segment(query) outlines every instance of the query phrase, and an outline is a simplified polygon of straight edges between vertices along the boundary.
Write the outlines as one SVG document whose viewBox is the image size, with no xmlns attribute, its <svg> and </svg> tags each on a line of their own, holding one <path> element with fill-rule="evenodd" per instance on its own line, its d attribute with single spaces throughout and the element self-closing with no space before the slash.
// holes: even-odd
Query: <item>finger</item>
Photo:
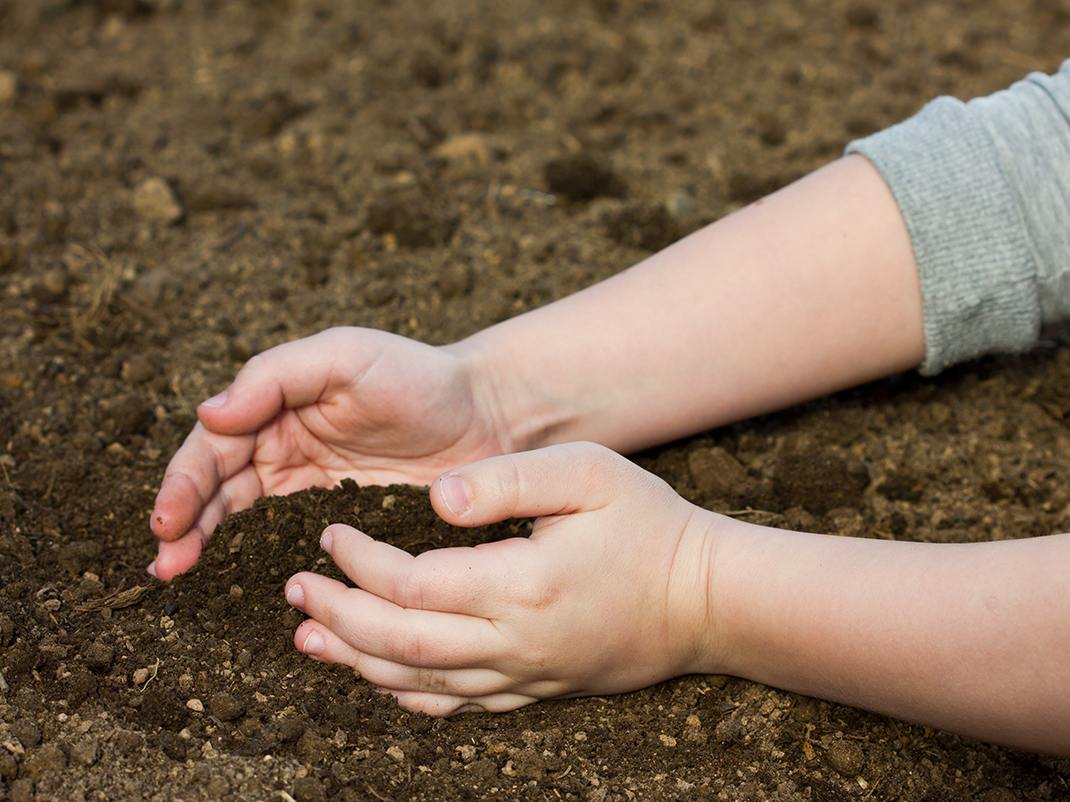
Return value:
<svg viewBox="0 0 1070 802">
<path fill-rule="evenodd" d="M 153 532 L 163 540 L 173 540 L 184 535 L 200 517 L 223 483 L 230 479 L 230 489 L 226 492 L 227 512 L 247 506 L 262 493 L 259 482 L 249 464 L 255 445 L 255 436 L 237 437 L 226 437 L 214 434 L 198 423 L 169 464 L 156 499 L 151 521 Z M 209 533 L 223 516 L 203 528 Z M 242 468 L 247 468 L 247 474 L 238 477 Z"/>
<path fill-rule="evenodd" d="M 467 712 L 507 712 L 538 701 L 539 698 L 522 694 L 504 693 L 473 697 L 387 690 L 402 707 L 413 712 L 419 712 L 438 717 L 446 717 Z"/>
<path fill-rule="evenodd" d="M 516 683 L 498 671 L 484 668 L 466 668 L 447 670 L 408 666 L 363 653 L 353 647 L 315 619 L 308 619 L 299 626 L 294 635 L 294 644 L 303 654 L 321 662 L 347 665 L 370 683 L 385 689 L 467 696 L 483 695 L 510 690 Z"/>
<path fill-rule="evenodd" d="M 429 551 L 415 557 L 395 547 L 375 540 L 347 525 L 333 524 L 324 531 L 321 544 L 341 570 L 360 587 L 401 607 L 492 618 L 499 614 L 505 602 L 517 598 L 521 592 L 529 587 L 538 559 L 538 545 L 525 538 L 512 539 L 469 548 L 448 548 Z"/>
<path fill-rule="evenodd" d="M 318 621 L 359 652 L 401 664 L 434 669 L 489 666 L 501 658 L 503 646 L 502 638 L 489 620 L 470 616 L 402 608 L 365 590 L 350 587 L 317 574 L 301 573 L 291 578 L 285 587 L 288 602 Z"/>
<path fill-rule="evenodd" d="M 330 329 L 309 337 L 280 345 L 252 357 L 241 369 L 230 386 L 218 395 L 202 403 L 198 408 L 198 416 L 207 428 L 220 434 L 239 435 L 255 432 L 274 418 L 280 411 L 305 406 L 321 400 L 328 394 L 344 337 L 342 329 Z"/>
<path fill-rule="evenodd" d="M 566 514 L 601 508 L 620 495 L 625 479 L 635 480 L 647 474 L 630 462 L 608 449 L 592 443 L 570 443 L 484 460 L 445 473 L 432 484 L 431 499 L 435 509 L 444 520 L 460 526 L 480 526 L 510 518 Z"/>
<path fill-rule="evenodd" d="M 169 581 L 177 575 L 188 571 L 197 561 L 208 536 L 196 529 L 192 529 L 183 537 L 174 541 L 161 541 L 158 545 L 158 553 L 156 558 L 147 569 L 149 573 L 164 581 Z"/>
</svg>

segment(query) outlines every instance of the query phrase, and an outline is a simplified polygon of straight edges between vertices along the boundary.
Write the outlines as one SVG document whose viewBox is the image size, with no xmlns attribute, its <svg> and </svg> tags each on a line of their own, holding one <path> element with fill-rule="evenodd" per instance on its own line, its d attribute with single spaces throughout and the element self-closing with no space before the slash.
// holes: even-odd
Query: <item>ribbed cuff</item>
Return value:
<svg viewBox="0 0 1070 802">
<path fill-rule="evenodd" d="M 993 352 L 1022 352 L 1032 347 L 1039 333 L 1041 313 L 1036 286 L 1036 269 L 1013 193 L 1001 166 L 994 144 L 981 124 L 972 119 L 966 106 L 955 98 L 937 98 L 911 119 L 847 146 L 846 153 L 859 153 L 873 162 L 893 194 L 906 223 L 918 265 L 922 292 L 926 356 L 919 372 L 932 376 L 949 366 Z"/>
</svg>

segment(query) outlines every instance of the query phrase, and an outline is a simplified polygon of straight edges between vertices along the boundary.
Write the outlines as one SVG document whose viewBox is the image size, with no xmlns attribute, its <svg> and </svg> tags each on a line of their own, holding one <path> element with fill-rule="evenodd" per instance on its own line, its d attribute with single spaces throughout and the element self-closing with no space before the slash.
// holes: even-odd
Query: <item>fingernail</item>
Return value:
<svg viewBox="0 0 1070 802">
<path fill-rule="evenodd" d="M 158 578 L 156 571 L 156 561 L 154 560 L 147 566 L 146 571 L 151 576 Z"/>
<path fill-rule="evenodd" d="M 326 529 L 321 536 L 320 547 L 329 554 L 332 554 L 333 542 L 333 533 L 330 529 Z"/>
<path fill-rule="evenodd" d="M 294 584 L 286 593 L 286 601 L 292 606 L 300 609 L 304 607 L 305 598 L 302 586 L 299 584 Z"/>
<path fill-rule="evenodd" d="M 471 702 L 459 706 L 451 715 L 466 713 L 472 713 L 483 714 L 487 713 L 486 708 L 477 703 Z"/>
<path fill-rule="evenodd" d="M 227 400 L 227 392 L 224 391 L 202 402 L 201 406 L 212 408 L 218 408 L 223 406 Z"/>
<path fill-rule="evenodd" d="M 309 656 L 318 656 L 325 650 L 325 643 L 323 638 L 317 630 L 313 629 L 306 638 L 302 646 L 301 652 Z"/>
<path fill-rule="evenodd" d="M 449 510 L 456 515 L 460 515 L 468 509 L 469 503 L 465 485 L 462 479 L 456 476 L 449 476 L 440 479 L 440 491 L 444 502 Z"/>
</svg>

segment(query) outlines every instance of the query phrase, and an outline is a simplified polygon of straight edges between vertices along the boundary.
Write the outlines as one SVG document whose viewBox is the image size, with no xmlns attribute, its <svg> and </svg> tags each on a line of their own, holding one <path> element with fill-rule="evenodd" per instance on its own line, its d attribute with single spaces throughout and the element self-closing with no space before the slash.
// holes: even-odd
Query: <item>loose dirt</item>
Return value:
<svg viewBox="0 0 1070 802">
<path fill-rule="evenodd" d="M 299 616 L 285 605 L 280 588 L 294 570 L 332 570 L 316 543 L 325 523 L 344 520 L 411 550 L 525 533 L 524 521 L 472 533 L 438 522 L 421 489 L 343 487 L 266 500 L 226 521 L 195 571 L 166 587 L 143 573 L 155 550 L 146 519 L 166 463 L 193 424 L 196 403 L 222 388 L 252 353 L 335 324 L 365 324 L 440 344 L 578 289 L 834 158 L 849 140 L 900 120 L 937 94 L 983 95 L 1070 55 L 1070 6 L 1057 0 L 745 2 L 632 0 L 368 0 L 0 0 L 0 800 L 593 800 L 1067 800 L 1070 764 L 984 744 L 723 676 L 688 677 L 625 696 L 538 704 L 512 713 L 437 720 L 404 712 L 345 670 L 305 660 L 290 643 Z M 932 380 L 903 375 L 773 416 L 697 436 L 635 457 L 693 501 L 769 524 L 856 536 L 945 542 L 1023 537 L 1070 529 L 1070 336 L 1052 331 L 1033 355 L 968 364 Z"/>
</svg>

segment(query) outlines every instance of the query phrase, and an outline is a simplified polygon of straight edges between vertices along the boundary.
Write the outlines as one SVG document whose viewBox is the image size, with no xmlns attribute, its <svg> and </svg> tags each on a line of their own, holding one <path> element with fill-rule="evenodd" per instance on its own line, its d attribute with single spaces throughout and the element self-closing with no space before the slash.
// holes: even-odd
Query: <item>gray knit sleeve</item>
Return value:
<svg viewBox="0 0 1070 802">
<path fill-rule="evenodd" d="M 907 226 L 918 264 L 923 298 L 926 356 L 920 372 L 930 376 L 953 364 L 988 353 L 1025 351 L 1035 343 L 1041 324 L 1070 318 L 1070 64 L 1068 60 L 1054 77 L 1035 73 L 1007 89 L 966 103 L 945 96 L 930 103 L 911 119 L 848 146 L 846 152 L 863 154 L 878 168 L 894 195 Z"/>
</svg>

